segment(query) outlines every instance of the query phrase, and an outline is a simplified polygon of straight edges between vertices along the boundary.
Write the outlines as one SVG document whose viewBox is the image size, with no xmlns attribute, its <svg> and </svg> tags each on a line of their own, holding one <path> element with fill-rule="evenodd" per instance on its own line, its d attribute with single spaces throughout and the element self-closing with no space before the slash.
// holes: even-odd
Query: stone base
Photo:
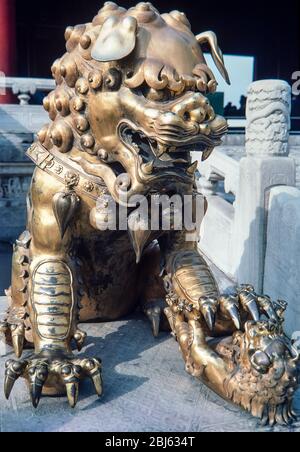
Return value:
<svg viewBox="0 0 300 452">
<path fill-rule="evenodd" d="M 164 333 L 157 339 L 153 338 L 148 322 L 143 317 L 135 316 L 126 320 L 112 323 L 82 325 L 88 334 L 87 346 L 81 353 L 91 357 L 97 356 L 103 360 L 104 396 L 99 400 L 95 394 L 92 385 L 86 381 L 81 388 L 79 402 L 75 410 L 70 409 L 65 398 L 43 398 L 37 411 L 32 408 L 27 388 L 24 380 L 17 382 L 9 402 L 6 401 L 2 389 L 0 391 L 0 432 L 169 432 L 223 432 L 288 431 L 289 428 L 262 429 L 254 418 L 240 409 L 225 402 L 198 381 L 187 374 L 177 344 L 169 334 Z M 0 388 L 3 388 L 4 367 L 5 361 L 14 357 L 11 349 L 2 344 L 0 362 Z M 294 402 L 300 413 L 300 393 Z M 300 422 L 293 426 L 293 431 L 300 431 Z M 5 308 L 5 298 L 0 303 L 2 313 Z"/>
</svg>

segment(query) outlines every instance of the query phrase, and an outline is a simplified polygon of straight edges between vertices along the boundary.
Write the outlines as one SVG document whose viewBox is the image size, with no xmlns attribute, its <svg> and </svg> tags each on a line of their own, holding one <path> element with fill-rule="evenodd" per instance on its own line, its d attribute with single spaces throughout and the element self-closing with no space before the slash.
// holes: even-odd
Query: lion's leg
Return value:
<svg viewBox="0 0 300 452">
<path fill-rule="evenodd" d="M 75 406 L 78 396 L 79 380 L 87 376 L 92 378 L 99 396 L 102 391 L 100 368 L 100 363 L 96 360 L 76 358 L 72 353 L 71 343 L 73 339 L 77 340 L 80 349 L 84 336 L 77 328 L 79 298 L 78 293 L 79 268 L 76 258 L 76 252 L 73 247 L 73 238 L 72 229 L 68 228 L 63 238 L 54 213 L 52 204 L 51 189 L 57 191 L 64 189 L 51 179 L 44 173 L 37 171 L 34 177 L 32 187 L 32 206 L 29 213 L 29 231 L 26 236 L 29 257 L 27 291 L 28 299 L 25 304 L 26 314 L 30 320 L 31 329 L 34 346 L 34 354 L 20 361 L 9 360 L 6 365 L 5 393 L 8 398 L 17 378 L 24 377 L 28 382 L 33 404 L 36 408 L 42 393 L 53 395 L 59 395 L 66 392 L 71 406 Z M 15 287 L 11 289 L 14 294 Z"/>
<path fill-rule="evenodd" d="M 166 255 L 166 263 L 164 281 L 167 294 L 167 301 L 168 307 L 165 312 L 173 332 L 179 343 L 186 365 L 186 370 L 194 376 L 214 381 L 216 390 L 222 387 L 222 383 L 226 377 L 226 365 L 209 346 L 206 341 L 209 330 L 213 328 L 214 320 L 217 310 L 217 301 L 220 296 L 216 283 L 209 269 L 204 261 L 194 248 L 186 245 L 187 250 L 171 249 Z M 202 306 L 199 305 L 199 300 L 203 300 Z"/>
<path fill-rule="evenodd" d="M 174 243 L 171 248 L 168 248 L 165 257 L 165 274 L 164 279 L 166 291 L 173 293 L 179 304 L 185 310 L 193 309 L 197 311 L 199 319 L 202 323 L 205 335 L 212 337 L 221 337 L 232 335 L 236 330 L 241 328 L 251 313 L 241 310 L 239 301 L 237 296 L 221 296 L 215 279 L 208 265 L 198 251 L 196 243 L 183 242 L 180 240 L 178 246 Z"/>
<path fill-rule="evenodd" d="M 207 265 L 196 249 L 196 244 L 189 244 L 175 237 L 174 241 L 165 248 L 165 258 L 166 262 L 164 279 L 167 296 L 168 307 L 165 312 L 183 355 L 187 372 L 200 379 L 220 396 L 243 407 L 255 416 L 272 425 L 276 422 L 284 424 L 289 422 L 293 416 L 291 405 L 296 386 L 296 362 L 298 355 L 282 330 L 282 306 L 272 302 L 268 297 L 258 297 L 248 286 L 241 287 L 237 292 L 236 297 L 220 296 L 216 283 Z M 219 336 L 223 333 L 228 338 L 211 341 L 208 337 Z M 260 314 L 266 315 L 269 320 L 261 320 Z M 231 334 L 236 322 L 236 333 Z M 251 322 L 247 321 L 250 315 L 254 318 Z M 218 330 L 213 334 L 215 326 Z"/>
<path fill-rule="evenodd" d="M 140 264 L 139 283 L 140 303 L 142 310 L 151 324 L 154 337 L 158 337 L 160 331 L 169 331 L 170 329 L 166 318 L 164 314 L 164 310 L 167 306 L 165 299 L 165 292 L 163 282 L 160 276 L 161 270 L 161 253 L 159 245 L 157 242 L 153 242 L 148 248 L 145 253 Z"/>
</svg>

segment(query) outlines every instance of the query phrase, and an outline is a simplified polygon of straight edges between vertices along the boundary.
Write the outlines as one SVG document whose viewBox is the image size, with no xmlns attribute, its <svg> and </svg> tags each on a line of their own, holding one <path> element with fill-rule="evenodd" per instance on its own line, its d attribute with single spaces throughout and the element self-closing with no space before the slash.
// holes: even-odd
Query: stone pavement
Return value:
<svg viewBox="0 0 300 452">
<path fill-rule="evenodd" d="M 176 343 L 168 334 L 161 334 L 160 339 L 154 339 L 147 322 L 138 314 L 123 321 L 104 324 L 91 324 L 83 326 L 89 335 L 87 345 L 83 352 L 86 356 L 102 357 L 104 369 L 105 395 L 98 400 L 89 381 L 83 384 L 79 402 L 75 410 L 70 409 L 65 398 L 43 398 L 37 411 L 32 408 L 24 381 L 17 381 L 9 403 L 5 400 L 2 389 L 3 385 L 4 362 L 13 356 L 11 349 L 2 345 L 0 349 L 0 432 L 139 432 L 250 432 L 262 430 L 255 419 L 237 408 L 225 402 L 200 383 L 185 373 L 183 362 Z M 284 431 L 300 431 L 300 422 Z M 297 395 L 296 404 L 300 415 L 300 394 Z M 280 427 L 263 429 L 263 431 L 281 431 Z M 0 303 L 3 314 L 5 298 Z"/>
</svg>

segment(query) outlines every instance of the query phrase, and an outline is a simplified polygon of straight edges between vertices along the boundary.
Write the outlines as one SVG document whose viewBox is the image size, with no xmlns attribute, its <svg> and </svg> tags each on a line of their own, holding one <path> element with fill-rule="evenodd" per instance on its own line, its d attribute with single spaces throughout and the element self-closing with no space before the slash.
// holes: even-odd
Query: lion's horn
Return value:
<svg viewBox="0 0 300 452">
<path fill-rule="evenodd" d="M 218 69 L 222 76 L 229 85 L 231 84 L 230 80 L 224 61 L 223 54 L 221 50 L 218 45 L 217 38 L 216 34 L 215 33 L 211 31 L 207 31 L 200 34 L 195 37 L 200 45 L 206 42 L 208 42 L 210 46 L 213 59 Z"/>
</svg>

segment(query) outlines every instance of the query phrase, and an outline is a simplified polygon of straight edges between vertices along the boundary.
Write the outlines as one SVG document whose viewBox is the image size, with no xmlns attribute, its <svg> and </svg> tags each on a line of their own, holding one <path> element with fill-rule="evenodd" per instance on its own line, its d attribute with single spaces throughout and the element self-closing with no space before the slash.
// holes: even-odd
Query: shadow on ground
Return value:
<svg viewBox="0 0 300 452">
<path fill-rule="evenodd" d="M 105 392 L 101 399 L 97 399 L 91 384 L 87 382 L 82 385 L 79 403 L 74 411 L 69 407 L 65 398 L 43 398 L 37 411 L 32 408 L 24 381 L 17 381 L 9 403 L 0 391 L 0 432 L 7 432 L 98 432 L 132 432 L 136 431 L 155 432 L 186 432 L 261 431 L 256 420 L 236 407 L 225 402 L 197 381 L 185 373 L 183 362 L 176 343 L 169 334 L 163 333 L 158 340 L 153 338 L 149 325 L 143 317 L 135 316 L 124 321 L 104 324 L 91 324 L 82 326 L 89 334 L 87 345 L 82 354 L 92 357 L 96 356 L 103 360 Z M 11 357 L 11 349 L 8 348 L 0 360 L 0 385 L 3 386 L 3 376 L 4 362 Z M 300 431 L 300 424 L 296 424 L 290 431 Z M 296 402 L 300 409 L 300 396 Z M 274 431 L 282 430 L 277 426 Z"/>
</svg>

